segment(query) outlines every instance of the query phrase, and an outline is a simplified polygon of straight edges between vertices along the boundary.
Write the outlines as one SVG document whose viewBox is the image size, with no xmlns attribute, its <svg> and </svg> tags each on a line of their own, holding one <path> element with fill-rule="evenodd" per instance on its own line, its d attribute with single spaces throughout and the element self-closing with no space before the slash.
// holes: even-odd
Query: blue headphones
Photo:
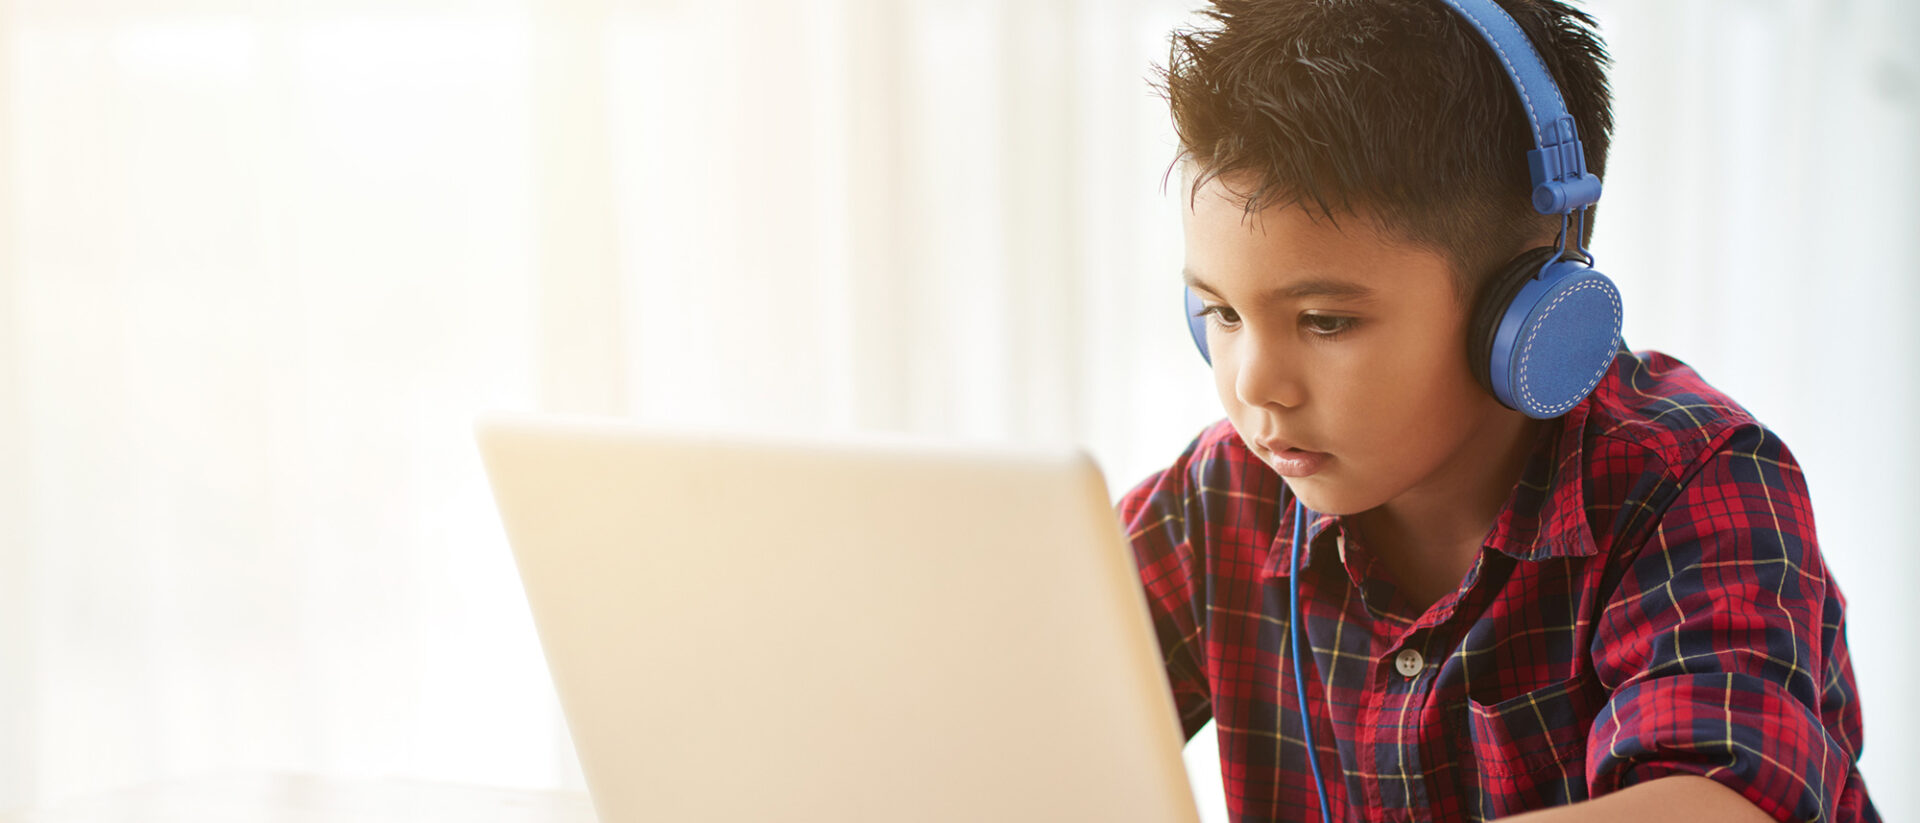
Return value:
<svg viewBox="0 0 1920 823">
<path fill-rule="evenodd" d="M 1601 180 L 1588 172 L 1575 123 L 1556 84 L 1527 36 L 1493 0 L 1440 0 L 1466 19 L 1491 47 L 1519 93 L 1534 136 L 1535 148 L 1526 155 L 1533 185 L 1531 203 L 1538 213 L 1564 217 L 1557 245 L 1533 249 L 1514 259 L 1484 285 L 1471 315 L 1466 352 L 1476 379 L 1503 404 L 1539 420 L 1563 415 L 1586 397 L 1605 375 L 1620 345 L 1623 306 L 1616 286 L 1592 266 L 1593 258 L 1584 246 L 1585 211 L 1601 197 Z M 1193 341 L 1211 366 L 1202 303 L 1188 288 L 1184 307 Z"/>
</svg>

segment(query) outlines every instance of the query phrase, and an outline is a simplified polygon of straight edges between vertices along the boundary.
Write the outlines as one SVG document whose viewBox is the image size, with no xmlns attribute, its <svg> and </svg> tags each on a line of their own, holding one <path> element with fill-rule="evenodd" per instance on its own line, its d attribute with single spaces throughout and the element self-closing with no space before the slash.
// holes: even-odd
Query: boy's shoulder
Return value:
<svg viewBox="0 0 1920 823">
<path fill-rule="evenodd" d="M 1615 359 L 1607 378 L 1598 385 L 1591 397 L 1567 417 L 1562 437 L 1578 430 L 1588 460 L 1595 457 L 1591 450 L 1602 443 L 1640 452 L 1657 461 L 1671 475 L 1689 474 L 1738 434 L 1767 439 L 1774 438 L 1741 404 L 1710 384 L 1689 365 L 1668 354 L 1652 350 L 1629 352 L 1623 350 Z"/>
<path fill-rule="evenodd" d="M 1542 442 L 1489 541 L 1498 548 L 1522 558 L 1593 556 L 1609 549 L 1639 545 L 1690 491 L 1699 497 L 1736 493 L 1730 481 L 1749 489 L 1778 488 L 1793 500 L 1802 498 L 1797 464 L 1777 437 L 1736 401 L 1677 358 L 1654 350 L 1633 352 L 1622 350 L 1592 394 L 1555 424 L 1552 440 Z M 1770 465 L 1763 471 L 1748 470 L 1762 461 Z"/>
</svg>

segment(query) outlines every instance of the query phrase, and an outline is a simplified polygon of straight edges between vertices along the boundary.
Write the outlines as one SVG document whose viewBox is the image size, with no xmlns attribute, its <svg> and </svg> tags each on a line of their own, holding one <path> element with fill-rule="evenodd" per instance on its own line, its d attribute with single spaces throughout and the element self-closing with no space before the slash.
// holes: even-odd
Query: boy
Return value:
<svg viewBox="0 0 1920 823">
<path fill-rule="evenodd" d="M 1821 560 L 1800 467 L 1778 438 L 1677 359 L 1621 349 L 1590 394 L 1561 416 L 1534 420 L 1490 395 L 1481 338 L 1490 273 L 1531 248 L 1556 245 L 1562 220 L 1533 210 L 1525 154 L 1532 140 L 1520 99 L 1485 42 L 1439 0 L 1216 0 L 1208 29 L 1177 33 L 1163 83 L 1182 143 L 1187 281 L 1207 322 L 1204 339 L 1226 417 L 1121 500 L 1186 735 L 1216 720 L 1229 810 L 1236 820 L 1320 820 L 1322 789 L 1333 820 L 1487 820 L 1538 809 L 1525 820 L 1878 820 L 1857 769 L 1862 727 L 1844 635 L 1844 601 Z M 1503 0 L 1562 88 L 1593 174 L 1603 173 L 1611 122 L 1604 50 L 1587 15 L 1552 0 Z M 1305 615 L 1297 676 L 1290 636 L 1296 608 Z M 1305 532 L 1293 567 L 1294 529 Z"/>
</svg>

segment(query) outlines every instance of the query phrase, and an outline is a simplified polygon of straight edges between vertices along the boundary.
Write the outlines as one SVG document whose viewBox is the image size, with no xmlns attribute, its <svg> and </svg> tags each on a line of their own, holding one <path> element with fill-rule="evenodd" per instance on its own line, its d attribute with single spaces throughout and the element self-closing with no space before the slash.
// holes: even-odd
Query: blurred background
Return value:
<svg viewBox="0 0 1920 823">
<path fill-rule="evenodd" d="M 0 0 L 0 758 L 0 810 L 198 773 L 264 770 L 530 787 L 579 787 L 578 774 L 470 435 L 472 417 L 486 409 L 600 412 L 701 425 L 803 431 L 889 430 L 974 439 L 1078 442 L 1098 457 L 1116 495 L 1170 459 L 1219 412 L 1178 314 L 1180 243 L 1170 121 L 1146 81 L 1191 0 Z M 1900 697 L 1920 667 L 1902 648 L 1920 626 L 1915 401 L 1920 400 L 1919 263 L 1907 247 L 1920 223 L 1920 5 L 1904 0 L 1592 0 L 1612 52 L 1619 127 L 1594 251 L 1626 295 L 1627 343 L 1683 358 L 1782 434 L 1806 467 L 1827 558 L 1851 604 L 1849 633 L 1867 721 L 1864 773 L 1887 820 L 1920 818 L 1920 711 Z M 1188 748 L 1202 809 L 1223 821 L 1210 731 Z"/>
</svg>

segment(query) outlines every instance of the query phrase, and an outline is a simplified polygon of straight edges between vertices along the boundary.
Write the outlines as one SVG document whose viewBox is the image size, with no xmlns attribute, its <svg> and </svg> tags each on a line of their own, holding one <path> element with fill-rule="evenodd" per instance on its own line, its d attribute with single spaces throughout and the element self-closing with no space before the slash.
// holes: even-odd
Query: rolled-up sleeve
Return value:
<svg viewBox="0 0 1920 823">
<path fill-rule="evenodd" d="M 1780 821 L 1859 820 L 1865 795 L 1856 767 L 1861 745 L 1860 711 L 1844 638 L 1844 603 L 1820 556 L 1806 486 L 1798 465 L 1776 435 L 1756 425 L 1731 430 L 1691 475 L 1678 478 L 1679 490 L 1610 596 L 1592 642 L 1596 674 L 1612 694 L 1588 737 L 1588 783 L 1595 795 L 1671 774 L 1693 774 L 1717 780 Z"/>
</svg>

